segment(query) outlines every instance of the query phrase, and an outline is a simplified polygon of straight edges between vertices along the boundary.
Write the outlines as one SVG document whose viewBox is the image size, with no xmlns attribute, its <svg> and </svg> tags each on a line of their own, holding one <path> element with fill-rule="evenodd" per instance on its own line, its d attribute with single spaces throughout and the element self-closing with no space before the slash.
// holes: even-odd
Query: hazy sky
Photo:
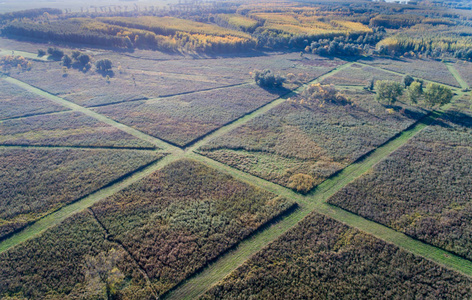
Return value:
<svg viewBox="0 0 472 300">
<path fill-rule="evenodd" d="M 178 2 L 178 0 L 140 0 L 130 1 L 108 0 L 90 0 L 86 1 L 74 0 L 0 0 L 0 13 L 35 8 L 50 7 L 64 9 L 72 9 L 72 11 L 80 11 L 80 7 L 100 6 L 115 5 L 132 7 L 135 3 L 141 6 L 148 6 L 152 5 L 157 6 L 164 6 L 169 3 Z"/>
</svg>

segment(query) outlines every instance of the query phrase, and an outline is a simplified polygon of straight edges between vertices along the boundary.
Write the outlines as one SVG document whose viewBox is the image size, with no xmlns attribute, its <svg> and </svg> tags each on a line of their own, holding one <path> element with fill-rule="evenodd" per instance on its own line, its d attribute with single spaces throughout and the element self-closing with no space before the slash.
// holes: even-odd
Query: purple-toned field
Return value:
<svg viewBox="0 0 472 300">
<path fill-rule="evenodd" d="M 105 186 L 139 168 L 161 158 L 162 154 L 149 151 L 111 150 L 80 150 L 58 149 L 45 150 L 39 149 L 0 149 L 0 211 L 0 239 L 49 213 L 90 193 Z"/>
<path fill-rule="evenodd" d="M 372 171 L 366 174 L 344 188 L 328 201 L 333 204 L 380 223 L 436 246 L 455 253 L 467 258 L 472 259 L 472 156 L 472 115 L 450 110 L 435 123 L 421 132 L 413 139 L 374 167 Z"/>
<path fill-rule="evenodd" d="M 269 69 L 284 76 L 292 74 L 298 76 L 303 75 L 304 81 L 309 81 L 335 68 L 344 62 L 338 59 L 330 60 L 312 55 L 304 57 L 294 54 L 278 54 L 239 58 L 233 57 L 198 59 L 184 58 L 176 55 L 176 59 L 159 60 L 131 57 L 124 54 L 98 54 L 93 60 L 105 58 L 111 59 L 114 65 L 114 74 L 108 83 L 105 77 L 92 71 L 84 72 L 71 68 L 65 75 L 59 62 L 34 62 L 31 71 L 18 73 L 12 72 L 12 76 L 34 86 L 83 106 L 95 106 L 138 99 L 175 95 L 233 85 L 252 81 L 251 71 Z"/>
<path fill-rule="evenodd" d="M 390 80 L 400 82 L 402 81 L 402 76 L 396 75 L 389 72 L 380 70 L 376 68 L 361 65 L 357 64 L 354 64 L 350 67 L 342 70 L 333 75 L 328 77 L 321 82 L 323 84 L 345 85 L 364 86 L 369 86 L 372 80 L 376 81 L 379 80 Z"/>
<path fill-rule="evenodd" d="M 0 80 L 0 122 L 2 119 L 15 118 L 30 115 L 62 111 L 67 110 L 67 109 L 48 100 L 21 89 L 3 80 Z"/>
<path fill-rule="evenodd" d="M 402 59 L 374 58 L 366 58 L 360 60 L 360 62 L 384 69 L 411 75 L 411 76 L 441 83 L 457 87 L 461 86 L 447 68 L 447 67 L 443 62 L 430 59 L 410 59 L 406 58 Z"/>
<path fill-rule="evenodd" d="M 94 119 L 79 112 L 62 112 L 64 113 L 34 116 L 19 119 L 7 120 L 0 122 L 0 145 L 11 145 L 76 146 L 105 147 L 128 148 L 155 148 L 155 146 L 107 124 Z"/>
<path fill-rule="evenodd" d="M 183 146 L 208 133 L 279 97 L 280 93 L 287 93 L 283 90 L 267 91 L 254 84 L 247 84 L 234 87 L 159 99 L 144 101 L 137 101 L 105 106 L 94 108 L 96 112 L 103 114 L 122 123 L 164 140 Z"/>
<path fill-rule="evenodd" d="M 472 87 L 472 63 L 467 61 L 459 60 L 454 65 L 454 66 L 457 70 L 462 78 L 469 86 L 470 87 Z"/>
<path fill-rule="evenodd" d="M 307 175 L 312 187 L 388 140 L 423 116 L 427 111 L 405 105 L 397 107 L 390 113 L 385 106 L 375 101 L 373 94 L 362 90 L 350 89 L 343 91 L 354 105 L 338 105 L 334 104 L 314 105 L 302 105 L 288 101 L 234 130 L 211 141 L 200 149 L 204 155 L 244 171 L 292 188 L 300 174 Z"/>
</svg>

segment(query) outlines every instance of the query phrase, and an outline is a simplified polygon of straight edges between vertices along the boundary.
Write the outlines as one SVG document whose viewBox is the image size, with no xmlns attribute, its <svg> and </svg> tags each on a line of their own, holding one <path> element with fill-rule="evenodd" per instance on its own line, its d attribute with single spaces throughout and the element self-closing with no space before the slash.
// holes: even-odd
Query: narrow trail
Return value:
<svg viewBox="0 0 472 300">
<path fill-rule="evenodd" d="M 385 144 L 377 148 L 361 160 L 351 164 L 335 176 L 323 182 L 311 193 L 305 196 L 296 193 L 289 189 L 243 172 L 195 153 L 194 150 L 216 137 L 220 136 L 244 124 L 282 103 L 288 98 L 304 90 L 309 84 L 318 82 L 350 66 L 354 62 L 348 62 L 289 93 L 213 132 L 184 150 L 113 120 L 89 109 L 58 97 L 13 78 L 8 77 L 3 79 L 73 110 L 78 111 L 104 122 L 145 141 L 149 142 L 170 154 L 153 164 L 121 181 L 93 193 L 47 216 L 0 243 L 0 253 L 39 234 L 45 230 L 61 222 L 73 214 L 91 207 L 95 203 L 121 190 L 169 164 L 179 159 L 188 158 L 200 161 L 220 171 L 227 173 L 240 180 L 258 186 L 281 196 L 294 200 L 299 204 L 299 208 L 268 228 L 241 242 L 236 249 L 222 256 L 199 273 L 192 276 L 165 296 L 169 299 L 192 299 L 205 292 L 208 288 L 222 279 L 243 263 L 254 254 L 292 228 L 305 217 L 313 212 L 321 213 L 389 242 L 395 244 L 408 251 L 420 255 L 441 265 L 472 277 L 472 262 L 440 249 L 409 237 L 384 226 L 326 203 L 327 199 L 355 179 L 367 172 L 377 163 L 399 148 L 438 117 L 440 113 L 426 117 Z M 404 74 L 387 70 L 392 73 Z"/>
<path fill-rule="evenodd" d="M 442 113 L 437 113 L 425 118 L 400 134 L 395 138 L 373 151 L 365 158 L 348 166 L 335 176 L 323 182 L 311 193 L 305 196 L 296 193 L 289 189 L 243 172 L 195 153 L 187 156 L 207 164 L 238 179 L 264 188 L 280 196 L 295 200 L 300 205 L 299 209 L 265 230 L 242 242 L 235 250 L 224 255 L 201 272 L 192 276 L 166 295 L 164 299 L 195 299 L 242 264 L 249 258 L 296 225 L 300 221 L 312 212 L 321 213 L 383 240 L 396 245 L 408 251 L 435 262 L 445 267 L 459 272 L 468 276 L 472 276 L 472 262 L 441 249 L 412 238 L 385 226 L 348 212 L 340 208 L 327 204 L 326 200 L 354 180 L 370 170 L 376 164 L 405 144 L 413 137 L 430 124 Z"/>
<path fill-rule="evenodd" d="M 453 64 L 448 62 L 449 63 L 445 63 L 445 64 L 449 71 L 454 77 L 459 84 L 460 84 L 462 89 L 468 89 L 470 88 L 468 84 L 462 77 L 458 71 L 454 66 Z"/>
<path fill-rule="evenodd" d="M 90 206 L 88 209 L 91 215 L 96 222 L 102 229 L 104 232 L 104 238 L 111 243 L 115 244 L 125 252 L 126 252 L 129 257 L 132 261 L 135 266 L 134 266 L 142 275 L 146 281 L 147 286 L 149 287 L 152 292 L 155 299 L 159 299 L 158 293 L 155 289 L 151 282 L 149 275 L 144 268 L 132 254 L 131 252 L 121 241 L 111 237 L 109 231 L 101 221 L 97 217 L 95 213 Z"/>
<path fill-rule="evenodd" d="M 166 156 L 138 172 L 136 172 L 116 183 L 92 193 L 87 196 L 60 209 L 40 219 L 16 234 L 0 242 L 0 254 L 10 248 L 36 236 L 51 227 L 60 223 L 64 220 L 72 215 L 90 207 L 97 202 L 108 197 L 151 174 L 172 162 L 179 159 L 184 155 L 180 154 L 173 154 Z"/>
<path fill-rule="evenodd" d="M 29 148 L 49 150 L 54 149 L 68 149 L 75 150 L 79 149 L 88 150 L 122 150 L 145 151 L 155 151 L 160 152 L 163 151 L 158 149 L 147 147 L 149 148 L 143 147 L 125 147 L 103 146 L 83 146 L 79 145 L 75 146 L 50 145 L 32 145 L 10 144 L 0 144 L 0 149 L 22 149 Z"/>
<path fill-rule="evenodd" d="M 72 112 L 69 110 L 66 110 L 62 111 L 49 112 L 39 113 L 35 113 L 19 116 L 0 119 L 0 123 L 3 122 L 13 120 L 19 120 L 26 119 L 31 117 L 42 116 L 57 115 Z"/>
<path fill-rule="evenodd" d="M 148 142 L 162 149 L 169 151 L 169 152 L 182 151 L 180 148 L 173 146 L 158 139 L 152 136 L 146 134 L 135 129 L 115 121 L 90 109 L 81 106 L 51 94 L 47 92 L 32 86 L 19 80 L 15 79 L 11 77 L 7 77 L 2 79 L 16 85 L 21 88 L 34 93 L 42 97 L 50 100 L 54 102 L 70 109 L 74 111 L 77 111 L 100 121 L 110 125 L 135 137 Z"/>
<path fill-rule="evenodd" d="M 356 64 L 360 64 L 361 65 L 366 66 L 380 70 L 393 74 L 398 75 L 404 76 L 408 74 L 390 70 L 376 66 L 360 62 L 356 62 Z M 438 84 L 442 86 L 448 87 L 454 90 L 460 89 L 459 87 L 450 85 L 443 83 L 435 81 L 422 78 L 416 76 L 412 76 L 414 77 L 422 80 L 427 83 L 433 83 Z"/>
</svg>

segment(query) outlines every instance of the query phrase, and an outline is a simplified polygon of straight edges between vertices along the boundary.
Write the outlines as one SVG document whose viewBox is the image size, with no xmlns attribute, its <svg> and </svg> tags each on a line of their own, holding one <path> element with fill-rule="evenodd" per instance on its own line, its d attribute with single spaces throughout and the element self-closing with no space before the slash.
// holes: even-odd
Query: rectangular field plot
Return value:
<svg viewBox="0 0 472 300">
<path fill-rule="evenodd" d="M 251 234 L 261 226 L 283 212 L 295 208 L 293 203 L 256 187 L 237 181 L 233 178 L 192 160 L 181 160 L 171 164 L 109 198 L 94 205 L 92 209 L 96 217 L 114 239 L 120 242 L 145 270 L 158 293 L 164 293 Z"/>
<path fill-rule="evenodd" d="M 311 55 L 304 57 L 294 54 L 280 54 L 238 58 L 192 59 L 177 56 L 176 59 L 160 60 L 133 58 L 126 55 L 106 54 L 94 56 L 93 60 L 105 58 L 111 58 L 114 65 L 114 74 L 108 83 L 105 77 L 92 71 L 84 72 L 71 68 L 64 74 L 62 67 L 58 62 L 34 62 L 31 71 L 18 73 L 12 72 L 11 76 L 34 86 L 83 106 L 96 106 L 139 99 L 175 95 L 244 83 L 253 81 L 250 73 L 257 69 L 270 69 L 275 73 L 295 78 L 298 84 L 306 82 L 326 73 L 345 62 L 337 59 L 330 60 Z M 296 87 L 296 84 L 289 87 Z"/>
<path fill-rule="evenodd" d="M 298 225 L 262 250 L 208 291 L 199 299 L 421 299 L 437 298 L 452 299 L 467 299 L 472 297 L 472 281 L 467 277 L 444 268 L 436 264 L 341 223 L 320 215 L 312 214 L 302 221 Z"/>
<path fill-rule="evenodd" d="M 402 77 L 398 75 L 393 74 L 389 72 L 380 70 L 379 69 L 367 66 L 363 66 L 358 64 L 354 64 L 350 67 L 342 70 L 333 75 L 328 77 L 322 81 L 322 84 L 346 85 L 363 86 L 369 86 L 372 80 L 376 81 L 379 80 L 390 80 L 400 82 L 402 81 Z"/>
<path fill-rule="evenodd" d="M 372 94 L 368 92 L 353 89 L 344 91 L 353 104 L 339 105 L 327 103 L 321 105 L 301 104 L 298 98 L 286 102 L 233 131 L 212 140 L 200 149 L 201 153 L 209 157 L 260 177 L 301 191 L 306 192 L 333 174 L 388 140 L 426 114 L 424 110 L 406 106 L 398 106 L 391 110 L 375 101 Z"/>
<path fill-rule="evenodd" d="M 34 116 L 25 118 L 10 120 L 0 121 L 0 145 L 27 145 L 50 146 L 78 146 L 101 147 L 132 148 L 155 148 L 155 146 L 147 142 L 141 140 L 112 126 L 85 115 L 79 112 L 67 112 L 58 114 Z"/>
<path fill-rule="evenodd" d="M 279 54 L 276 53 L 250 57 L 223 57 L 215 59 L 198 59 L 190 61 L 186 60 L 164 61 L 160 63 L 158 70 L 165 72 L 174 72 L 185 74 L 203 74 L 209 76 L 217 76 L 217 78 L 235 83 L 251 80 L 250 73 L 256 70 L 263 70 L 268 69 L 275 73 L 285 76 L 291 73 L 294 75 L 304 74 L 305 81 L 310 81 L 334 69 L 345 62 L 339 59 L 329 59 L 309 54 L 302 57 L 297 53 Z"/>
<path fill-rule="evenodd" d="M 21 89 L 3 80 L 0 80 L 0 121 L 3 119 L 14 118 L 31 115 L 62 111 L 68 110 L 67 109 L 48 100 Z"/>
<path fill-rule="evenodd" d="M 218 82 L 208 79 L 203 76 L 199 79 L 194 76 L 186 76 L 179 74 L 161 74 L 156 71 L 126 70 L 122 73 L 115 69 L 115 73 L 108 83 L 105 77 L 93 71 L 83 72 L 72 68 L 67 71 L 67 76 L 65 76 L 61 65 L 57 62 L 34 62 L 31 70 L 19 73 L 12 73 L 11 76 L 34 86 L 83 106 L 93 106 L 144 98 L 152 98 L 164 95 L 170 95 L 207 89 L 228 85 L 228 83 L 222 80 Z"/>
<path fill-rule="evenodd" d="M 107 299 L 105 280 L 110 284 L 113 299 L 152 299 L 152 291 L 146 284 L 145 278 L 129 255 L 117 244 L 106 240 L 106 233 L 88 210 L 75 215 L 58 225 L 48 230 L 41 235 L 0 254 L 0 298 L 5 299 Z"/>
<path fill-rule="evenodd" d="M 287 90 L 267 91 L 254 84 L 248 84 L 235 87 L 221 89 L 166 98 L 155 99 L 146 101 L 137 101 L 93 108 L 96 112 L 103 114 L 119 122 L 135 128 L 148 134 L 178 145 L 183 146 L 204 135 L 260 107 L 277 98 Z"/>
<path fill-rule="evenodd" d="M 416 238 L 472 260 L 472 117 L 464 113 L 452 112 L 447 113 L 433 125 L 425 129 L 415 138 L 373 168 L 371 172 L 353 182 L 331 198 L 329 202 L 367 218 L 383 224 Z"/>
<path fill-rule="evenodd" d="M 360 62 L 384 69 L 411 75 L 411 76 L 433 81 L 457 87 L 460 87 L 460 85 L 443 62 L 429 59 L 410 59 L 406 58 L 402 59 L 367 58 L 359 61 Z"/>
<path fill-rule="evenodd" d="M 45 215 L 81 198 L 105 186 L 110 184 L 128 174 L 159 159 L 163 155 L 148 151 L 108 150 L 64 150 L 60 149 L 46 150 L 0 149 L 0 240 L 8 235 Z"/>
</svg>

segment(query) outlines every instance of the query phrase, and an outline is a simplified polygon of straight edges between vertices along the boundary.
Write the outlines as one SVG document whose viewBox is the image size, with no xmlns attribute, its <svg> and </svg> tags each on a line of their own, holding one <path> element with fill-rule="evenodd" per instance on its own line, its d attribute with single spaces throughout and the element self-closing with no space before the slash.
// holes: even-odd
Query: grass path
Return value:
<svg viewBox="0 0 472 300">
<path fill-rule="evenodd" d="M 320 82 L 326 78 L 333 75 L 346 68 L 351 66 L 354 63 L 351 62 L 341 65 L 334 69 L 308 83 L 302 85 L 295 90 L 261 107 L 253 112 L 246 115 L 220 128 L 208 135 L 204 137 L 200 140 L 184 150 L 188 152 L 194 151 L 211 140 L 221 136 L 248 122 L 258 116 L 263 114 L 284 102 L 289 98 L 294 96 L 300 93 L 305 89 L 311 84 Z"/>
<path fill-rule="evenodd" d="M 290 97 L 302 91 L 308 84 L 303 85 L 296 90 L 217 130 L 183 151 L 183 150 L 88 109 L 29 85 L 19 80 L 8 77 L 5 80 L 18 86 L 71 109 L 85 114 L 159 147 L 170 154 L 157 162 L 106 188 L 100 190 L 41 219 L 25 229 L 0 243 L 0 253 L 28 239 L 61 222 L 73 214 L 90 207 L 96 202 L 108 197 L 180 158 L 193 158 L 221 171 L 229 174 L 239 180 L 258 186 L 274 193 L 296 201 L 300 207 L 296 211 L 241 243 L 236 249 L 224 255 L 199 273 L 192 276 L 167 295 L 168 299 L 192 299 L 206 291 L 209 287 L 219 281 L 253 255 L 296 225 L 301 220 L 313 211 L 321 213 L 389 242 L 393 243 L 411 252 L 422 256 L 461 273 L 472 276 L 472 262 L 456 256 L 448 252 L 409 237 L 392 229 L 325 203 L 328 198 L 352 181 L 371 169 L 378 162 L 403 145 L 441 114 L 437 113 L 425 118 L 390 141 L 373 151 L 362 160 L 354 163 L 344 169 L 337 175 L 323 182 L 311 193 L 305 196 L 296 193 L 289 189 L 243 172 L 195 153 L 193 151 L 213 138 L 220 136 L 240 126 L 280 104 Z M 346 63 L 311 82 L 318 82 L 352 65 L 352 63 Z"/>
<path fill-rule="evenodd" d="M 92 206 L 95 203 L 110 196 L 147 176 L 160 169 L 166 165 L 180 158 L 183 155 L 172 154 L 174 155 L 168 155 L 140 171 L 136 172 L 117 183 L 105 188 L 103 188 L 91 194 L 48 215 L 42 218 L 18 233 L 0 242 L 0 253 L 37 235 L 49 228 L 60 223 L 61 222 L 72 215 Z"/>
<path fill-rule="evenodd" d="M 468 276 L 472 276 L 472 262 L 438 248 L 419 241 L 387 227 L 346 211 L 342 209 L 325 203 L 326 200 L 348 184 L 371 169 L 374 165 L 402 146 L 410 139 L 434 121 L 441 113 L 436 113 L 425 118 L 409 129 L 404 131 L 397 137 L 370 153 L 366 158 L 347 167 L 338 174 L 319 185 L 313 192 L 306 196 L 295 193 L 289 189 L 243 172 L 195 153 L 187 156 L 207 164 L 214 168 L 225 172 L 239 180 L 259 186 L 279 195 L 296 201 L 300 205 L 299 209 L 268 228 L 244 241 L 234 250 L 224 255 L 206 268 L 202 272 L 191 277 L 165 296 L 166 299 L 193 299 L 204 293 L 207 289 L 221 280 L 242 264 L 253 255 L 296 225 L 301 220 L 314 211 L 328 216 L 348 225 L 388 242 L 395 244 L 400 247 L 415 254 L 420 255 L 445 267 L 459 272 Z"/>
<path fill-rule="evenodd" d="M 105 123 L 110 125 L 135 137 L 148 142 L 162 149 L 172 152 L 177 152 L 181 151 L 181 149 L 164 142 L 152 136 L 146 134 L 133 128 L 117 122 L 105 116 L 95 112 L 92 110 L 81 106 L 51 94 L 47 92 L 32 86 L 19 80 L 15 79 L 11 77 L 6 77 L 2 79 L 17 86 L 23 89 L 36 94 L 42 97 L 50 100 L 58 104 L 68 108 L 74 111 L 77 111 Z"/>
<path fill-rule="evenodd" d="M 131 134 L 136 137 L 152 143 L 162 149 L 161 152 L 170 152 L 170 154 L 162 159 L 158 162 L 140 171 L 136 172 L 132 176 L 109 187 L 101 189 L 85 197 L 78 201 L 63 207 L 59 210 L 46 216 L 7 239 L 0 242 L 0 253 L 39 234 L 48 228 L 58 224 L 70 216 L 78 212 L 91 206 L 95 203 L 125 188 L 131 184 L 141 179 L 162 168 L 168 164 L 176 160 L 184 157 L 193 152 L 183 150 L 158 139 L 110 119 L 87 108 L 83 107 L 39 89 L 21 81 L 10 77 L 4 77 L 3 79 L 22 88 L 73 110 L 81 112 Z M 235 122 L 238 126 L 263 113 L 267 110 L 265 106 L 260 109 L 247 116 L 243 117 L 243 121 L 238 120 Z M 277 105 L 286 99 L 281 98 L 273 101 Z M 336 72 L 336 69 L 330 72 Z M 233 125 L 232 129 L 237 127 Z M 298 91 L 302 88 L 301 86 Z"/>
<path fill-rule="evenodd" d="M 43 57 L 38 57 L 37 53 L 33 53 L 29 52 L 21 51 L 14 50 L 14 53 L 12 54 L 12 52 L 13 50 L 1 49 L 0 50 L 0 56 L 13 55 L 16 56 L 22 56 L 29 59 L 39 61 L 50 61 L 47 59 L 47 55 L 41 56 Z"/>
<path fill-rule="evenodd" d="M 469 89 L 469 86 L 467 82 L 463 79 L 458 71 L 454 66 L 452 63 L 445 63 L 445 64 L 449 71 L 454 77 L 459 84 L 460 84 L 462 89 Z"/>
</svg>

